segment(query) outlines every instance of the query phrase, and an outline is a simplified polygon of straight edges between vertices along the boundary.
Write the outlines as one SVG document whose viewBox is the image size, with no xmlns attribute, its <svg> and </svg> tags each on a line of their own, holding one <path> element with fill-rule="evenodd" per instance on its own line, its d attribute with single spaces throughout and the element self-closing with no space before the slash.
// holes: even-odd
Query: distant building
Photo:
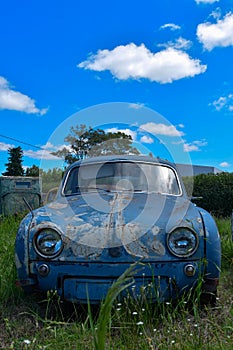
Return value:
<svg viewBox="0 0 233 350">
<path fill-rule="evenodd" d="M 176 166 L 180 173 L 182 177 L 189 176 L 193 176 L 201 174 L 217 174 L 222 172 L 220 169 L 210 166 L 195 165 L 187 164 L 176 164 Z"/>
</svg>

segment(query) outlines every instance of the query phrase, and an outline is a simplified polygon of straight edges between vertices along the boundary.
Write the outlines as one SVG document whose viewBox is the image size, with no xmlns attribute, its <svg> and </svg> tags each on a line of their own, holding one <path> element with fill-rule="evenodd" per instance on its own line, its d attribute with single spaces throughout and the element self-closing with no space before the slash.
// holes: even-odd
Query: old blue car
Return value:
<svg viewBox="0 0 233 350">
<path fill-rule="evenodd" d="M 130 266 L 137 261 L 141 267 L 134 273 L 134 284 L 124 292 L 139 298 L 142 293 L 153 302 L 173 300 L 201 285 L 201 294 L 206 301 L 215 302 L 217 287 L 219 281 L 221 253 L 219 233 L 211 215 L 191 202 L 187 195 L 183 184 L 174 164 L 164 160 L 150 157 L 125 156 L 107 156 L 91 158 L 76 162 L 67 168 L 56 197 L 54 201 L 29 213 L 22 221 L 18 230 L 15 247 L 15 255 L 18 277 L 17 284 L 27 292 L 40 291 L 55 291 L 63 300 L 81 303 L 100 303 L 105 297 L 112 283 Z"/>
</svg>

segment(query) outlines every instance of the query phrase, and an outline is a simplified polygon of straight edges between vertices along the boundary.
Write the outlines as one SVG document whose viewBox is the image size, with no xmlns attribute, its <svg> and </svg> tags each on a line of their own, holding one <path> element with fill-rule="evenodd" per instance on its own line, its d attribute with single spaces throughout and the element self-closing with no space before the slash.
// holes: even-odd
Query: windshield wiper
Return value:
<svg viewBox="0 0 233 350">
<path fill-rule="evenodd" d="M 97 186 L 89 187 L 90 186 L 86 187 L 81 187 L 77 186 L 77 188 L 79 191 L 80 193 L 81 191 L 88 192 L 90 190 L 96 190 L 96 191 L 100 190 L 106 192 L 110 192 L 112 191 L 106 188 L 102 188 Z"/>
<path fill-rule="evenodd" d="M 148 192 L 147 190 L 137 189 L 129 189 L 123 188 L 111 189 L 95 186 L 88 187 L 90 186 L 84 187 L 86 186 L 82 187 L 77 186 L 78 193 L 79 192 L 88 192 L 90 190 L 101 191 L 109 193 L 123 192 L 144 193 Z"/>
</svg>

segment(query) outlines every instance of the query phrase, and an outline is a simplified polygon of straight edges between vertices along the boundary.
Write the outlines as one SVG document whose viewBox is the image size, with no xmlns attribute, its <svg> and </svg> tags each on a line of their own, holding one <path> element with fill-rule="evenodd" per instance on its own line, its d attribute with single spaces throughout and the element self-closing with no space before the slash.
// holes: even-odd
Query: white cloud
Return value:
<svg viewBox="0 0 233 350">
<path fill-rule="evenodd" d="M 230 11 L 222 20 L 218 18 L 217 23 L 213 24 L 209 22 L 199 24 L 197 28 L 197 36 L 199 40 L 207 50 L 211 50 L 216 47 L 223 47 L 232 46 L 233 44 L 233 15 Z"/>
<path fill-rule="evenodd" d="M 217 111 L 219 111 L 223 108 L 225 107 L 227 101 L 226 97 L 219 97 L 217 100 L 213 101 L 212 105 L 216 108 Z"/>
<path fill-rule="evenodd" d="M 199 151 L 199 148 L 195 145 L 191 143 L 184 143 L 183 148 L 184 152 L 186 152 Z"/>
<path fill-rule="evenodd" d="M 173 41 L 168 41 L 168 42 L 163 44 L 159 44 L 157 45 L 158 47 L 173 48 L 179 50 L 187 50 L 192 46 L 192 42 L 191 41 L 181 37 L 180 37 Z"/>
<path fill-rule="evenodd" d="M 181 29 L 181 28 L 180 26 L 173 23 L 168 23 L 163 25 L 159 28 L 162 29 L 169 29 L 173 31 Z"/>
<path fill-rule="evenodd" d="M 169 83 L 187 77 L 192 77 L 206 71 L 207 66 L 200 63 L 200 60 L 191 58 L 187 53 L 173 48 L 168 48 L 159 52 L 154 53 L 147 49 L 144 44 L 137 46 L 133 43 L 124 46 L 123 45 L 115 47 L 113 50 L 100 50 L 95 54 L 91 55 L 87 60 L 80 63 L 77 67 L 97 71 L 102 71 L 109 70 L 112 74 L 115 77 L 122 80 L 133 79 L 139 79 L 143 78 L 162 83 Z"/>
<path fill-rule="evenodd" d="M 220 166 L 225 168 L 230 166 L 230 164 L 228 162 L 224 161 L 219 164 Z"/>
<path fill-rule="evenodd" d="M 31 114 L 37 114 L 44 115 L 47 111 L 47 109 L 38 109 L 35 104 L 35 101 L 26 95 L 12 89 L 9 83 L 5 78 L 0 76 L 0 110 L 3 109 L 19 111 Z"/>
<path fill-rule="evenodd" d="M 175 126 L 171 125 L 168 125 L 161 123 L 148 122 L 148 123 L 141 125 L 140 128 L 150 133 L 157 135 L 162 135 L 169 136 L 173 137 L 182 136 L 185 134 L 181 131 L 177 130 Z"/>
<path fill-rule="evenodd" d="M 0 151 L 8 151 L 9 147 L 10 148 L 16 147 L 12 144 L 8 144 L 3 142 L 0 142 Z"/>
<path fill-rule="evenodd" d="M 219 0 L 196 0 L 194 1 L 198 4 L 202 3 L 207 4 L 212 4 L 216 2 L 219 2 Z"/>
<path fill-rule="evenodd" d="M 138 110 L 136 109 L 140 109 L 146 106 L 145 105 L 144 103 L 130 103 L 129 106 L 129 108 L 135 109 Z"/>
<path fill-rule="evenodd" d="M 180 123 L 178 126 L 181 128 L 184 128 L 185 127 L 184 124 Z"/>
<path fill-rule="evenodd" d="M 51 142 L 47 142 L 46 144 L 41 146 L 42 149 L 49 149 L 55 151 L 57 150 L 57 147 L 52 144 Z"/>
<path fill-rule="evenodd" d="M 154 143 L 154 140 L 149 136 L 145 135 L 141 137 L 140 142 L 148 144 L 150 144 Z"/>
<path fill-rule="evenodd" d="M 207 145 L 208 144 L 206 140 L 205 139 L 203 140 L 199 140 L 193 141 L 193 144 L 197 145 L 198 147 L 202 147 Z"/>
<path fill-rule="evenodd" d="M 219 20 L 222 16 L 222 9 L 219 7 L 217 8 L 213 11 L 212 12 L 209 17 L 213 17 L 215 20 Z"/>
<path fill-rule="evenodd" d="M 53 160 L 57 160 L 61 158 L 56 156 L 55 156 L 50 152 L 52 151 L 44 150 L 36 150 L 38 151 L 30 150 L 24 150 L 24 156 L 26 156 L 30 158 L 36 159 Z"/>
<path fill-rule="evenodd" d="M 59 151 L 65 148 L 70 151 L 72 151 L 72 150 L 71 146 L 66 144 L 58 145 L 54 145 L 50 142 L 48 142 L 44 145 L 43 145 L 39 147 L 43 150 L 47 150 L 51 152 L 54 152 Z"/>
<path fill-rule="evenodd" d="M 233 94 L 229 94 L 226 96 L 221 96 L 216 100 L 209 104 L 211 106 L 215 106 L 213 107 L 217 110 L 215 111 L 227 110 L 231 112 L 233 111 Z"/>
<path fill-rule="evenodd" d="M 57 146 L 53 145 L 49 142 L 48 143 L 42 146 L 41 145 L 41 149 L 35 151 L 30 149 L 28 150 L 23 149 L 23 155 L 33 159 L 39 159 L 52 160 L 61 159 L 58 157 L 53 155 L 52 153 L 62 149 L 65 147 L 69 149 L 69 146 L 65 145 L 61 145 Z M 9 148 L 13 148 L 16 146 L 15 145 L 2 142 L 0 142 L 0 151 L 8 151 Z"/>
<path fill-rule="evenodd" d="M 56 160 L 61 159 L 60 157 L 53 155 L 53 152 L 60 151 L 58 150 L 62 150 L 65 148 L 71 151 L 71 149 L 70 145 L 62 144 L 64 145 L 54 145 L 50 142 L 48 142 L 44 145 L 42 145 L 40 150 L 35 150 L 37 151 L 31 150 L 24 150 L 24 155 L 34 159 L 52 160 Z"/>
<path fill-rule="evenodd" d="M 203 147 L 207 145 L 207 144 L 206 140 L 196 140 L 190 143 L 184 142 L 183 147 L 184 152 L 190 152 L 197 151 L 201 151 L 201 147 Z"/>
</svg>

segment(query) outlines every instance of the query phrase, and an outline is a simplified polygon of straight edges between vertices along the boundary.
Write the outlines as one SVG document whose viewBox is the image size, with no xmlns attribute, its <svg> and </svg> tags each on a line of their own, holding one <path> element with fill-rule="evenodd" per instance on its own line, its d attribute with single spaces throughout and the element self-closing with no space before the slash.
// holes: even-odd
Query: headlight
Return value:
<svg viewBox="0 0 233 350">
<path fill-rule="evenodd" d="M 198 236 L 192 231 L 188 229 L 184 228 L 178 228 L 168 234 L 167 240 L 167 244 L 170 251 L 173 255 L 180 257 L 187 257 L 193 254 L 194 254 L 197 249 L 198 245 Z"/>
<path fill-rule="evenodd" d="M 43 229 L 37 233 L 35 237 L 34 244 L 35 249 L 37 253 L 44 257 L 52 258 L 55 257 L 60 254 L 61 250 L 62 252 L 63 245 L 60 233 L 53 229 L 49 228 L 45 229 Z"/>
</svg>

